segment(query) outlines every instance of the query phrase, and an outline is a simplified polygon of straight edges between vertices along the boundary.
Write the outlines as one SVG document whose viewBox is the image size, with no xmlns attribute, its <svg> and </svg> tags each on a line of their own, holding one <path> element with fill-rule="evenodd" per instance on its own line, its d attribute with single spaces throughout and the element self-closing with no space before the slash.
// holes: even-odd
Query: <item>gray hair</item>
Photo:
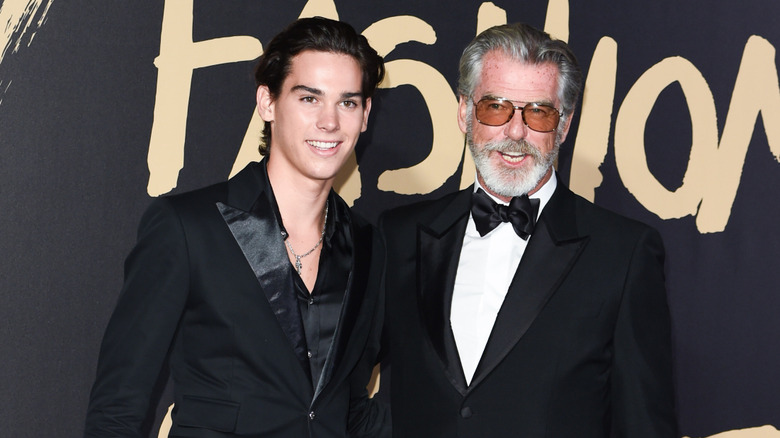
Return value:
<svg viewBox="0 0 780 438">
<path fill-rule="evenodd" d="M 565 119 L 574 111 L 582 86 L 582 73 L 574 54 L 565 42 L 551 38 L 549 34 L 523 23 L 516 23 L 492 27 L 479 34 L 465 49 L 460 59 L 459 72 L 458 92 L 462 95 L 471 97 L 480 80 L 484 57 L 489 53 L 497 50 L 517 61 L 532 64 L 552 63 L 558 67 L 558 97 L 562 106 L 561 110 Z"/>
</svg>

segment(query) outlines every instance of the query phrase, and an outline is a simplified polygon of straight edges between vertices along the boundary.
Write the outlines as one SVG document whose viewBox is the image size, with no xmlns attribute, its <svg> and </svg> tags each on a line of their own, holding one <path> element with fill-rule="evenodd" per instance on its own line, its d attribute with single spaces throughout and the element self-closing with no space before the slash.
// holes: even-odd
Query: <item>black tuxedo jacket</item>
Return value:
<svg viewBox="0 0 780 438">
<path fill-rule="evenodd" d="M 560 184 L 544 209 L 508 291 L 470 386 L 465 382 L 448 317 L 459 256 L 470 210 L 472 188 L 432 201 L 405 207 L 384 214 L 379 225 L 387 246 L 386 301 L 386 338 L 390 356 L 393 433 L 400 438 L 454 438 L 533 437 L 576 438 L 640 437 L 655 438 L 676 437 L 670 348 L 670 318 L 665 294 L 662 241 L 652 228 L 597 207 L 576 195 Z"/>
<path fill-rule="evenodd" d="M 279 221 L 273 211 L 264 163 L 253 163 L 227 182 L 184 194 L 161 198 L 152 203 L 141 222 L 137 244 L 126 261 L 124 286 L 102 343 L 96 381 L 91 394 L 85 437 L 137 437 L 148 411 L 152 389 L 168 356 L 175 401 L 171 437 L 346 437 L 349 431 L 371 433 L 366 422 L 370 415 L 365 390 L 377 348 L 382 301 L 377 288 L 369 288 L 369 266 L 372 255 L 373 227 L 351 214 L 345 203 L 332 191 L 329 200 L 336 223 L 348 223 L 353 244 L 352 266 L 337 328 L 319 387 L 313 390 L 310 375 L 297 354 L 304 335 L 294 296 L 280 292 L 292 292 L 291 266 L 280 233 Z"/>
</svg>

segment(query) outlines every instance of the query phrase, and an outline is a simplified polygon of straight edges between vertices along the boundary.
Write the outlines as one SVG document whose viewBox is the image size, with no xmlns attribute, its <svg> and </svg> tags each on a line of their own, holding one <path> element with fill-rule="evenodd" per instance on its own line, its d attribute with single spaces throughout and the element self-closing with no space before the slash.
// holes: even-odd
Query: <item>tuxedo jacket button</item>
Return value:
<svg viewBox="0 0 780 438">
<path fill-rule="evenodd" d="M 467 407 L 463 407 L 460 412 L 461 417 L 465 419 L 471 417 L 473 413 L 470 407 L 466 406 Z"/>
</svg>

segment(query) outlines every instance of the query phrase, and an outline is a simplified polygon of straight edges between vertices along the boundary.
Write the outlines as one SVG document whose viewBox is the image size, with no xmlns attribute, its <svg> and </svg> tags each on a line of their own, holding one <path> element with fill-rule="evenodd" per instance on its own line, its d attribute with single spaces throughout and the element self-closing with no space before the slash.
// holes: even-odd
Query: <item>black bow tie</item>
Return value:
<svg viewBox="0 0 780 438">
<path fill-rule="evenodd" d="M 503 222 L 510 222 L 518 236 L 525 241 L 534 230 L 539 203 L 539 199 L 531 199 L 526 195 L 512 198 L 508 206 L 496 203 L 492 198 L 480 188 L 472 196 L 472 202 L 471 213 L 480 236 L 484 236 Z"/>
</svg>

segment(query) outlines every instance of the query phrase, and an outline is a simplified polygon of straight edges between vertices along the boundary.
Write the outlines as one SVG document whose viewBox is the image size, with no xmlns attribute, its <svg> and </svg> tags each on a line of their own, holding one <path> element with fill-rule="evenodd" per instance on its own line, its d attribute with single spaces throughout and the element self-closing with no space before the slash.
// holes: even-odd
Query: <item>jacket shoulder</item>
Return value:
<svg viewBox="0 0 780 438">
<path fill-rule="evenodd" d="M 197 212 L 205 210 L 212 210 L 218 201 L 248 211 L 257 198 L 264 189 L 263 174 L 264 170 L 261 163 L 252 162 L 234 176 L 227 180 L 211 184 L 207 186 L 189 191 L 160 197 L 155 202 L 167 203 L 180 212 Z"/>
<path fill-rule="evenodd" d="M 645 223 L 638 220 L 613 211 L 607 208 L 596 204 L 570 191 L 574 205 L 575 213 L 580 231 L 590 233 L 598 232 L 600 230 L 613 234 L 627 236 L 631 235 L 635 236 L 649 233 L 658 235 L 657 230 Z"/>
<path fill-rule="evenodd" d="M 386 226 L 394 226 L 403 225 L 409 223 L 429 222 L 439 215 L 445 207 L 451 205 L 458 197 L 465 196 L 470 189 L 466 189 L 456 192 L 450 193 L 438 198 L 420 201 L 390 209 L 382 213 L 379 218 L 378 227 L 383 230 Z"/>
</svg>

